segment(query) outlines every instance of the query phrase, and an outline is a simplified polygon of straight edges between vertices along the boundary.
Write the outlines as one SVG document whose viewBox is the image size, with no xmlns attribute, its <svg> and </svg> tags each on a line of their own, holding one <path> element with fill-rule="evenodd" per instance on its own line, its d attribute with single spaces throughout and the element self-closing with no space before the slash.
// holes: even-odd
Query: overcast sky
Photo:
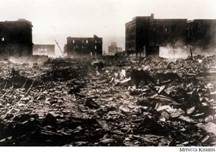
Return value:
<svg viewBox="0 0 216 152">
<path fill-rule="evenodd" d="M 212 18 L 216 19 L 216 0 L 1 0 L 0 11 L 0 20 L 16 20 L 20 18 L 24 18 L 30 20 L 33 25 L 33 39 L 34 43 L 54 43 L 55 38 L 63 46 L 66 41 L 66 36 L 93 36 L 93 33 L 104 38 L 104 50 L 107 50 L 107 45 L 112 41 L 116 41 L 120 46 L 124 48 L 125 32 L 125 23 L 129 21 L 136 16 L 148 16 L 152 13 L 154 13 L 156 18 L 186 18 L 190 19 L 201 18 Z"/>
</svg>

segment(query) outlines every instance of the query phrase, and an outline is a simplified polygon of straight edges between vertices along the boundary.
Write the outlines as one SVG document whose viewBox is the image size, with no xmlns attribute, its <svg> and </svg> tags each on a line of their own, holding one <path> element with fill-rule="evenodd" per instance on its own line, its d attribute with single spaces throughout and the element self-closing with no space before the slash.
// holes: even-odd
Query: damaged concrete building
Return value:
<svg viewBox="0 0 216 152">
<path fill-rule="evenodd" d="M 216 20 L 210 19 L 199 19 L 191 21 L 184 19 L 155 19 L 153 14 L 150 16 L 141 16 L 136 17 L 131 21 L 126 24 L 126 50 L 128 54 L 132 54 L 136 53 L 137 54 L 141 53 L 146 56 L 151 55 L 159 55 L 159 50 L 160 46 L 175 45 L 178 41 L 185 45 L 195 46 L 205 48 L 216 46 L 216 42 L 215 38 L 216 30 L 215 31 L 216 24 Z"/>
<path fill-rule="evenodd" d="M 55 45 L 53 44 L 34 44 L 33 49 L 33 55 L 46 56 L 50 57 L 54 57 L 55 55 Z"/>
<path fill-rule="evenodd" d="M 93 38 L 89 37 L 67 37 L 67 43 L 64 48 L 64 52 L 68 55 L 67 56 L 86 55 L 102 55 L 102 45 L 103 43 L 102 38 L 95 35 L 94 34 Z"/>
<path fill-rule="evenodd" d="M 18 57 L 23 56 L 31 56 L 32 54 L 32 49 L 33 45 L 32 40 L 32 24 L 31 22 L 24 19 L 19 19 L 21 20 L 13 21 L 8 21 L 0 22 L 0 56 L 4 58 L 6 58 L 10 56 L 14 56 Z"/>
</svg>

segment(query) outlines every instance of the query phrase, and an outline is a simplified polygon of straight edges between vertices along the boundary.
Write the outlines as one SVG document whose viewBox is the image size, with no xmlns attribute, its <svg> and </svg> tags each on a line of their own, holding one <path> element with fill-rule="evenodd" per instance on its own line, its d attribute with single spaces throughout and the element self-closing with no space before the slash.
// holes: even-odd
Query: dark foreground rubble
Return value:
<svg viewBox="0 0 216 152">
<path fill-rule="evenodd" d="M 192 59 L 186 59 L 170 60 L 156 57 L 140 58 L 139 59 L 118 57 L 111 59 L 107 57 L 99 60 L 93 59 L 52 59 L 40 64 L 17 64 L 6 61 L 0 62 L 0 84 L 1 88 L 0 93 L 0 145 L 11 145 L 18 146 L 22 145 L 51 146 L 120 146 L 209 146 L 216 145 L 216 83 L 215 79 L 216 69 L 216 56 L 205 57 L 201 56 L 197 56 Z"/>
</svg>

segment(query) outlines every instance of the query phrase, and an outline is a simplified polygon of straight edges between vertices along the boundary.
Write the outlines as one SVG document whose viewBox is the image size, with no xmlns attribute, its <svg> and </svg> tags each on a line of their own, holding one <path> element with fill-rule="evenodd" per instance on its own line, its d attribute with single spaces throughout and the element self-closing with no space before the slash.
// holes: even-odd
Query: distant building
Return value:
<svg viewBox="0 0 216 152">
<path fill-rule="evenodd" d="M 49 44 L 34 44 L 33 49 L 33 55 L 39 55 L 43 56 L 54 57 L 55 55 L 55 45 Z"/>
<path fill-rule="evenodd" d="M 77 37 L 68 37 L 67 39 L 67 43 L 64 48 L 64 52 L 69 56 L 78 55 L 102 55 L 102 38 L 98 37 L 95 35 L 94 34 L 93 38 L 87 37 L 81 37 L 83 38 Z"/>
<path fill-rule="evenodd" d="M 122 52 L 122 48 L 117 46 L 117 43 L 115 42 L 111 42 L 110 46 L 108 46 L 108 54 L 113 55 L 114 55 L 119 52 Z"/>
<path fill-rule="evenodd" d="M 32 54 L 32 45 L 33 47 L 32 38 L 32 25 L 29 21 L 22 19 L 15 21 L 10 21 L 0 22 L 0 57 L 5 57 L 14 56 L 18 57 L 23 56 L 31 56 Z"/>
<path fill-rule="evenodd" d="M 211 47 L 212 45 L 216 45 L 215 34 L 216 36 L 216 20 L 197 20 L 189 21 L 186 19 L 155 19 L 153 14 L 150 16 L 146 16 L 136 17 L 130 22 L 126 23 L 126 50 L 128 54 L 135 53 L 137 54 L 142 53 L 147 56 L 148 55 L 159 55 L 159 46 L 174 45 L 179 41 L 186 45 L 191 45 L 205 48 L 206 47 Z"/>
</svg>

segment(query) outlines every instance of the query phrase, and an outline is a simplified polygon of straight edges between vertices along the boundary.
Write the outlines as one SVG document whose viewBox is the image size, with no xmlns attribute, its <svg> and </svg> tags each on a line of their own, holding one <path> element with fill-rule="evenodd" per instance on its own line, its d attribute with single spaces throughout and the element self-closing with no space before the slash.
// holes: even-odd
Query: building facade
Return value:
<svg viewBox="0 0 216 152">
<path fill-rule="evenodd" d="M 51 44 L 34 44 L 33 49 L 33 55 L 39 55 L 43 56 L 54 57 L 55 55 L 55 45 Z"/>
<path fill-rule="evenodd" d="M 169 45 L 176 45 L 178 41 L 185 45 L 192 45 L 200 47 L 210 47 L 216 44 L 215 37 L 216 32 L 215 31 L 216 24 L 216 20 L 197 20 L 189 21 L 186 19 L 155 19 L 153 14 L 150 16 L 135 17 L 131 22 L 126 23 L 126 45 L 125 47 L 128 54 L 135 53 L 137 54 L 142 53 L 146 56 L 151 55 L 159 55 L 159 47 Z"/>
<path fill-rule="evenodd" d="M 67 43 L 64 48 L 64 53 L 68 55 L 67 56 L 84 55 L 102 55 L 102 46 L 103 42 L 102 38 L 95 35 L 94 34 L 93 38 L 89 37 L 81 37 L 83 38 L 77 37 L 68 37 L 67 39 Z"/>
<path fill-rule="evenodd" d="M 29 21 L 22 19 L 15 21 L 10 21 L 0 22 L 0 57 L 4 57 L 15 56 L 19 57 L 22 56 L 31 56 L 32 54 L 32 49 L 33 45 L 32 40 L 32 25 Z"/>
</svg>

